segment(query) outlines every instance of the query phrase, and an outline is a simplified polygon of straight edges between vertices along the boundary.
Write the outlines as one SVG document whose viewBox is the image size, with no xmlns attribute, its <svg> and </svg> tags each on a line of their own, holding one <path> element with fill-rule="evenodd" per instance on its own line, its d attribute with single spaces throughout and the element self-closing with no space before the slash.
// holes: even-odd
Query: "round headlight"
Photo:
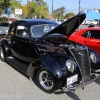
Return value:
<svg viewBox="0 0 100 100">
<path fill-rule="evenodd" d="M 92 51 L 90 54 L 90 58 L 93 63 L 96 63 L 97 59 L 96 60 L 96 56 Z"/>
<path fill-rule="evenodd" d="M 73 73 L 74 69 L 74 62 L 71 60 L 67 60 L 66 63 L 67 70 L 72 73 Z"/>
</svg>

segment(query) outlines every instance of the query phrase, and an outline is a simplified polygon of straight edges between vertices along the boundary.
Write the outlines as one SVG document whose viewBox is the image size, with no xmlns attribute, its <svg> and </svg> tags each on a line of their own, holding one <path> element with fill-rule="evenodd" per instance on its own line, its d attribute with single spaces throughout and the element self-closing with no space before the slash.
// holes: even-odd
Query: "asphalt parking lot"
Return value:
<svg viewBox="0 0 100 100">
<path fill-rule="evenodd" d="M 0 59 L 0 100 L 100 100 L 100 79 L 97 80 L 92 83 L 89 84 L 85 86 L 85 89 L 83 90 L 80 88 L 74 91 L 66 93 L 64 93 L 59 90 L 56 92 L 52 94 L 48 94 L 39 89 L 37 85 L 36 84 L 35 80 L 31 81 L 23 74 L 17 70 L 12 66 L 4 62 L 3 63 Z M 84 26 L 82 27 L 86 27 L 88 26 Z"/>
<path fill-rule="evenodd" d="M 90 84 L 86 85 L 84 90 L 83 90 L 80 88 L 79 88 L 73 92 L 64 93 L 59 90 L 55 93 L 51 94 L 48 94 L 39 89 L 38 86 L 37 86 L 35 81 L 31 81 L 24 75 L 15 69 L 11 66 L 6 63 L 5 63 L 1 61 L 0 62 L 0 69 L 1 67 L 0 72 L 0 100 L 100 100 L 100 79 L 97 80 Z"/>
</svg>

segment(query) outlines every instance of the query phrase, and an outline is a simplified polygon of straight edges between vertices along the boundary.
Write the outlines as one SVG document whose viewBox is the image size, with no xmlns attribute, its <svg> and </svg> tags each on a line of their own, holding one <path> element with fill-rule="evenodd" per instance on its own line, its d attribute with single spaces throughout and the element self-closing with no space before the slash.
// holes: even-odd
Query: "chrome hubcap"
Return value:
<svg viewBox="0 0 100 100">
<path fill-rule="evenodd" d="M 39 75 L 39 79 L 40 83 L 44 89 L 45 88 L 46 90 L 50 90 L 53 86 L 53 82 L 50 76 L 47 71 L 42 71 Z"/>
</svg>

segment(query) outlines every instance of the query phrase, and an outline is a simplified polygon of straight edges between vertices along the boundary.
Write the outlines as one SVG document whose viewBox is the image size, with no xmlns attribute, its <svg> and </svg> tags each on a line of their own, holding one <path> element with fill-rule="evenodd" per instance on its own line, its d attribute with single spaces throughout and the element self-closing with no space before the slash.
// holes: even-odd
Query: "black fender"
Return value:
<svg viewBox="0 0 100 100">
<path fill-rule="evenodd" d="M 96 56 L 97 60 L 97 63 L 100 63 L 100 58 L 96 52 L 88 48 L 89 54 L 89 56 L 92 51 Z"/>
<path fill-rule="evenodd" d="M 97 62 L 96 60 L 96 63 L 91 62 L 91 59 L 90 62 L 92 67 L 96 69 L 100 69 L 100 58 L 96 52 L 88 48 L 89 54 L 90 57 L 90 53 L 93 52 L 95 54 Z"/>
<path fill-rule="evenodd" d="M 6 39 L 5 39 L 1 41 L 1 48 L 2 48 L 5 55 L 11 55 L 10 47 Z"/>
<path fill-rule="evenodd" d="M 46 56 L 42 58 L 37 59 L 36 61 L 32 61 L 30 65 L 29 66 L 28 71 L 27 69 L 27 74 L 31 77 L 35 76 L 35 71 L 36 73 L 38 69 L 39 70 L 41 68 L 45 68 L 51 75 L 53 80 L 57 82 L 62 81 L 64 78 L 65 77 L 68 75 L 69 77 L 69 74 L 65 66 L 65 64 L 66 60 L 70 59 L 74 60 L 72 57 L 63 55 L 59 54 L 61 55 L 56 54 L 58 55 L 52 55 Z"/>
</svg>

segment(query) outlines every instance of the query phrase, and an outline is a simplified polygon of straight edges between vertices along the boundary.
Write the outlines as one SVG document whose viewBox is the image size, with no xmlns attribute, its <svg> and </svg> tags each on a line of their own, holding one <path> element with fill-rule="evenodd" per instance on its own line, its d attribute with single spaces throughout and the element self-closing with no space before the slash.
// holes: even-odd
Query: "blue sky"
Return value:
<svg viewBox="0 0 100 100">
<path fill-rule="evenodd" d="M 53 6 L 54 10 L 63 6 L 66 7 L 66 13 L 69 12 L 71 12 L 78 13 L 79 9 L 78 11 L 79 7 L 79 2 L 78 4 L 79 0 L 53 0 Z M 100 9 L 100 0 L 80 0 L 81 2 L 80 1 L 81 10 L 89 9 L 94 8 Z M 51 14 L 52 8 L 52 0 L 43 0 L 48 3 L 47 4 L 49 7 L 49 11 Z M 26 4 L 27 2 L 27 0 L 22 0 L 22 4 Z M 30 1 L 32 0 L 28 0 Z"/>
</svg>

